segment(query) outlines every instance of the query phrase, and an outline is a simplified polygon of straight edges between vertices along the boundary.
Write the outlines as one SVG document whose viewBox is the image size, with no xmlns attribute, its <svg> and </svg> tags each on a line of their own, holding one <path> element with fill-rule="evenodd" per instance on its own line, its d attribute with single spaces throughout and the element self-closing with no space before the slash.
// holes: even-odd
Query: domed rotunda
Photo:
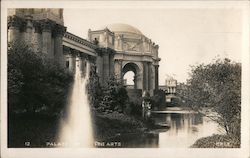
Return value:
<svg viewBox="0 0 250 158">
<path fill-rule="evenodd" d="M 139 89 L 148 91 L 152 94 L 154 89 L 158 89 L 158 69 L 160 58 L 158 58 L 158 50 L 159 46 L 155 44 L 152 40 L 147 37 L 138 29 L 130 25 L 117 23 L 118 24 L 112 24 L 100 29 L 94 31 L 89 29 L 88 36 L 89 40 L 97 44 L 100 48 L 105 49 L 108 53 L 102 53 L 103 59 L 97 60 L 97 64 L 103 64 L 104 66 L 103 70 L 98 70 L 100 74 L 106 70 L 105 66 L 114 67 L 114 72 L 118 79 L 123 80 L 124 75 L 129 71 L 133 71 L 135 75 L 134 78 L 134 89 Z M 106 57 L 110 60 L 105 60 Z"/>
</svg>

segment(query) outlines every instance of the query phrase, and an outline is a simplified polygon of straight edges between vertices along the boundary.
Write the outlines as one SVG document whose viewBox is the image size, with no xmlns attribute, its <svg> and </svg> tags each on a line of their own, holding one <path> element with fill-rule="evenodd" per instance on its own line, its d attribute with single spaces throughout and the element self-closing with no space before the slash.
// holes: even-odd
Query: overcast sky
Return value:
<svg viewBox="0 0 250 158">
<path fill-rule="evenodd" d="M 180 82 L 185 82 L 188 77 L 188 72 L 190 72 L 190 65 L 193 65 L 201 63 L 208 63 L 218 56 L 221 58 L 227 57 L 235 61 L 240 62 L 241 58 L 241 49 L 242 43 L 241 39 L 242 19 L 241 11 L 236 9 L 172 9 L 168 8 L 164 9 L 123 9 L 64 9 L 64 21 L 67 31 L 86 39 L 89 27 L 92 30 L 103 28 L 107 25 L 115 23 L 123 23 L 131 25 L 137 28 L 146 36 L 159 45 L 159 57 L 161 58 L 159 70 L 159 81 L 160 85 L 165 84 L 166 75 L 173 75 Z"/>
</svg>

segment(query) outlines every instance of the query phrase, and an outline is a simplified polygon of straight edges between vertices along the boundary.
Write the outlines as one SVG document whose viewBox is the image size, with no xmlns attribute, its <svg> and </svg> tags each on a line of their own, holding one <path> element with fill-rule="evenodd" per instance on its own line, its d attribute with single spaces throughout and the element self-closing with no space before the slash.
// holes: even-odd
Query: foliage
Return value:
<svg viewBox="0 0 250 158">
<path fill-rule="evenodd" d="M 99 78 L 95 71 L 92 69 L 90 72 L 89 81 L 87 85 L 88 95 L 90 103 L 90 104 L 93 109 L 98 108 L 99 105 L 102 99 L 103 94 L 103 90 L 99 82 Z"/>
<path fill-rule="evenodd" d="M 20 43 L 10 43 L 8 49 L 8 107 L 10 113 L 17 112 L 36 113 L 40 113 L 44 112 L 49 115 L 58 114 L 62 109 L 66 101 L 69 88 L 69 86 L 72 80 L 72 76 L 68 73 L 56 63 L 50 59 L 49 59 L 43 54 L 38 52 L 38 53 L 33 52 L 30 46 Z"/>
<path fill-rule="evenodd" d="M 214 62 L 206 65 L 202 64 L 197 66 L 192 67 L 191 77 L 188 81 L 185 91 L 183 91 L 182 98 L 188 106 L 202 113 L 216 122 L 225 129 L 226 133 L 235 137 L 240 141 L 240 123 L 241 101 L 241 64 L 232 62 L 228 59 L 220 60 L 219 59 Z"/>
<path fill-rule="evenodd" d="M 116 111 L 123 112 L 125 107 L 128 100 L 128 97 L 126 89 L 112 76 L 113 77 L 110 77 L 106 84 L 103 88 L 103 97 L 100 103 L 100 107 L 102 111 L 103 110 L 107 112 L 111 112 Z"/>
<path fill-rule="evenodd" d="M 100 112 L 103 112 L 110 113 L 115 111 L 120 112 L 124 112 L 129 99 L 127 93 L 126 89 L 124 88 L 120 82 L 118 82 L 114 76 L 111 76 L 107 82 L 103 87 L 99 84 L 98 80 L 98 76 L 93 72 L 90 76 L 90 81 L 88 85 L 88 91 L 92 107 L 96 109 Z"/>
<path fill-rule="evenodd" d="M 234 138 L 232 138 L 228 135 L 216 135 L 218 134 L 198 139 L 191 147 L 194 148 L 239 148 L 240 146 L 240 142 L 238 140 L 234 140 Z"/>
<path fill-rule="evenodd" d="M 152 108 L 156 107 L 160 108 L 158 109 L 164 108 L 166 107 L 165 94 L 166 93 L 162 90 L 157 90 L 154 95 L 154 96 L 151 97 Z"/>
</svg>

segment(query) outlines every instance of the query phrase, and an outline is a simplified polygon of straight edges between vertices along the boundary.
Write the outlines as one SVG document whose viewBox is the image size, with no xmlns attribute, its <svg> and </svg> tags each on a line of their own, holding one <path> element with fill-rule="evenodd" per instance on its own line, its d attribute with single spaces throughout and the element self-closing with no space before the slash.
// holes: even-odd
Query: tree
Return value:
<svg viewBox="0 0 250 158">
<path fill-rule="evenodd" d="M 92 109 L 94 109 L 98 108 L 99 105 L 102 99 L 103 95 L 103 89 L 100 84 L 99 82 L 99 78 L 94 69 L 91 69 L 90 71 L 89 82 L 87 84 L 88 96 Z"/>
<path fill-rule="evenodd" d="M 73 78 L 71 74 L 70 74 L 58 64 L 52 60 L 47 58 L 46 55 L 39 52 L 33 52 L 31 46 L 23 44 L 19 42 L 20 43 L 10 43 L 8 49 L 8 108 L 10 113 L 19 112 L 34 113 L 32 114 L 45 112 L 46 114 L 51 115 L 59 114 L 64 107 L 67 97 L 70 84 Z"/>
<path fill-rule="evenodd" d="M 156 92 L 155 90 L 155 94 L 151 97 L 152 108 L 155 108 L 162 109 L 166 107 L 165 95 L 165 91 L 161 90 L 157 90 Z"/>
<path fill-rule="evenodd" d="M 187 86 L 183 94 L 182 98 L 188 106 L 196 110 L 215 121 L 222 127 L 225 129 L 226 133 L 239 141 L 240 139 L 240 130 L 241 108 L 241 64 L 233 62 L 227 58 L 223 60 L 218 59 L 214 63 L 206 64 L 208 65 L 202 64 L 197 66 L 193 66 L 191 71 L 190 78 L 187 82 Z"/>
<path fill-rule="evenodd" d="M 87 86 L 88 88 L 88 92 L 90 100 L 90 102 L 93 108 L 100 112 L 106 112 L 110 113 L 115 111 L 120 112 L 124 112 L 124 111 L 129 99 L 127 93 L 126 89 L 124 88 L 120 82 L 118 82 L 114 76 L 111 76 L 104 86 L 99 85 L 99 79 L 96 73 L 92 72 L 90 76 L 90 80 Z"/>
</svg>

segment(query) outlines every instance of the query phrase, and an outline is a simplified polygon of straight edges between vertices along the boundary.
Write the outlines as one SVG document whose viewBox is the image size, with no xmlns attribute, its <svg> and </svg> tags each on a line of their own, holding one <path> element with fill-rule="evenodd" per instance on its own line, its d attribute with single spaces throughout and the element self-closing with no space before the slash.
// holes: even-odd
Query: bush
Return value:
<svg viewBox="0 0 250 158">
<path fill-rule="evenodd" d="M 240 142 L 236 140 L 235 140 L 229 136 L 227 135 L 215 135 L 211 136 L 198 139 L 191 147 L 194 148 L 239 148 L 240 146 Z"/>
<path fill-rule="evenodd" d="M 33 52 L 28 45 L 23 44 L 19 43 L 10 43 L 8 49 L 8 107 L 9 113 L 31 113 L 53 115 L 58 115 L 63 108 L 67 98 L 69 88 L 73 78 L 65 69 L 61 68 L 58 64 L 53 61 L 49 59 L 43 54 L 38 52 L 38 53 Z"/>
<path fill-rule="evenodd" d="M 155 109 L 153 108 L 157 108 L 162 109 L 166 107 L 165 92 L 163 90 L 159 90 L 155 92 L 154 96 L 151 97 L 152 108 Z"/>
<path fill-rule="evenodd" d="M 98 76 L 94 73 L 90 77 L 90 81 L 88 85 L 88 91 L 91 104 L 93 108 L 100 112 L 111 113 L 115 111 L 121 113 L 125 113 L 125 109 L 127 105 L 129 100 L 126 89 L 122 86 L 122 84 L 117 81 L 114 76 L 111 76 L 105 85 L 106 86 L 101 87 L 98 80 Z"/>
</svg>

